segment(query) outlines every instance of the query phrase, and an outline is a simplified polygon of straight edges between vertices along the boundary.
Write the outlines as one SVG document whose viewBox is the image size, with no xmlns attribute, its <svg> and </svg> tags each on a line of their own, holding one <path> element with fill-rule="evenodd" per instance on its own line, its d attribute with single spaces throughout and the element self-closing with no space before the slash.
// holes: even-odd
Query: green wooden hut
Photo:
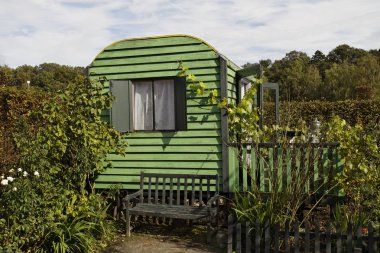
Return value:
<svg viewBox="0 0 380 253">
<path fill-rule="evenodd" d="M 110 92 L 117 98 L 110 110 L 104 112 L 103 118 L 122 133 L 128 144 L 126 157 L 113 154 L 108 154 L 108 160 L 112 161 L 112 168 L 108 168 L 96 181 L 95 188 L 108 188 L 114 184 L 120 184 L 126 189 L 139 189 L 139 176 L 142 171 L 146 172 L 220 175 L 221 189 L 225 192 L 234 191 L 235 171 L 229 168 L 228 129 L 227 117 L 224 111 L 206 102 L 208 91 L 216 89 L 219 97 L 227 97 L 230 102 L 238 101 L 242 83 L 243 87 L 249 85 L 249 80 L 242 77 L 250 75 L 253 70 L 246 70 L 239 75 L 239 67 L 221 54 L 213 47 L 201 39 L 187 35 L 169 35 L 164 36 L 128 39 L 118 41 L 108 46 L 98 54 L 89 66 L 89 77 L 94 80 L 100 77 L 107 77 L 105 92 Z M 188 73 L 193 74 L 200 80 L 204 82 L 206 91 L 204 96 L 195 96 L 191 93 L 184 77 L 178 77 L 180 64 L 185 67 L 189 68 Z"/>
<path fill-rule="evenodd" d="M 186 35 L 171 35 L 165 36 L 129 39 L 118 41 L 108 46 L 97 55 L 89 67 L 89 77 L 94 80 L 106 77 L 105 92 L 111 92 L 116 99 L 111 109 L 103 112 L 103 118 L 122 133 L 128 144 L 126 157 L 110 153 L 107 158 L 113 166 L 97 177 L 95 187 L 103 189 L 115 184 L 121 184 L 124 189 L 134 190 L 139 188 L 140 172 L 154 173 L 219 175 L 220 188 L 225 193 L 249 189 L 257 184 L 262 192 L 271 192 L 271 174 L 277 174 L 282 185 L 292 185 L 292 174 L 305 170 L 312 172 L 310 187 L 305 187 L 306 192 L 326 188 L 336 172 L 340 171 L 342 164 L 336 152 L 337 144 L 316 143 L 310 146 L 289 144 L 287 148 L 280 147 L 275 143 L 263 143 L 254 149 L 250 148 L 251 144 L 245 144 L 241 154 L 229 142 L 228 124 L 226 112 L 207 102 L 209 91 L 216 89 L 220 98 L 227 97 L 230 103 L 236 103 L 252 81 L 249 77 L 261 71 L 254 66 L 242 69 L 221 54 L 209 44 L 198 38 Z M 205 95 L 194 95 L 184 77 L 179 76 L 181 66 L 188 68 L 188 74 L 192 74 L 205 84 Z M 276 121 L 278 121 L 278 84 L 267 83 L 261 85 L 258 90 L 256 105 L 263 108 L 264 89 L 274 90 L 276 94 Z M 242 156 L 242 160 L 238 162 L 237 155 Z M 259 155 L 262 149 L 266 155 Z"/>
</svg>

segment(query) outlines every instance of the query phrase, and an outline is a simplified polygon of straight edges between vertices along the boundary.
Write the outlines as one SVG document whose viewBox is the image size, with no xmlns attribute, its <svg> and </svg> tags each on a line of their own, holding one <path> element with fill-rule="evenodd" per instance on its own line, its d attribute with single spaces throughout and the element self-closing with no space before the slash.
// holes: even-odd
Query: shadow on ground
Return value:
<svg viewBox="0 0 380 253">
<path fill-rule="evenodd" d="M 193 253 L 199 252 L 202 253 L 216 253 L 223 252 L 223 250 L 219 249 L 214 239 L 210 244 L 206 243 L 207 234 L 207 230 L 205 226 L 199 225 L 187 225 L 186 222 L 178 221 L 170 225 L 163 224 L 157 225 L 150 223 L 140 223 L 133 229 L 131 237 L 128 238 L 121 234 L 117 240 L 108 247 L 101 253 L 172 253 L 182 252 Z"/>
</svg>

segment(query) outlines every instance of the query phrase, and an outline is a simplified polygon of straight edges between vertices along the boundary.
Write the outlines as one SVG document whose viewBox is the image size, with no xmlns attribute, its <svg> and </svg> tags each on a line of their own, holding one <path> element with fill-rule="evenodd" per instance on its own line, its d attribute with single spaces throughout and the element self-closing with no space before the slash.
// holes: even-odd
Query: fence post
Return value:
<svg viewBox="0 0 380 253">
<path fill-rule="evenodd" d="M 237 223 L 236 226 L 236 253 L 241 253 L 241 243 L 242 245 L 241 234 L 242 230 L 241 229 L 241 223 Z"/>
<path fill-rule="evenodd" d="M 308 221 L 306 219 L 305 224 L 305 253 L 309 253 L 310 251 L 310 225 Z"/>
<path fill-rule="evenodd" d="M 348 224 L 347 239 L 347 247 L 346 252 L 348 253 L 352 253 L 353 249 L 352 250 L 353 246 L 353 236 L 352 231 L 353 233 L 352 224 L 350 223 Z"/>
<path fill-rule="evenodd" d="M 326 231 L 326 253 L 331 253 L 331 224 L 330 222 L 327 226 Z"/>
<path fill-rule="evenodd" d="M 245 228 L 245 232 L 246 248 L 246 252 L 251 252 L 251 238 L 250 234 L 251 228 L 250 222 L 246 222 Z"/>
<path fill-rule="evenodd" d="M 268 218 L 265 222 L 265 236 L 264 240 L 265 244 L 265 253 L 269 253 L 270 251 L 270 222 Z"/>
<path fill-rule="evenodd" d="M 260 224 L 261 226 L 259 219 L 256 219 L 255 226 L 255 253 L 260 253 L 260 242 L 261 238 L 260 229 Z"/>
<path fill-rule="evenodd" d="M 227 253 L 231 253 L 233 250 L 233 232 L 234 220 L 233 215 L 229 215 L 228 218 L 228 229 L 227 246 Z"/>
<path fill-rule="evenodd" d="M 368 228 L 368 253 L 374 253 L 374 239 L 373 228 L 372 223 L 369 223 Z"/>
<path fill-rule="evenodd" d="M 299 233 L 299 224 L 298 220 L 295 220 L 294 225 L 294 231 L 295 247 L 295 253 L 299 253 L 300 251 Z"/>
<path fill-rule="evenodd" d="M 320 229 L 319 225 L 320 225 L 319 221 L 317 219 L 315 226 L 315 253 L 320 253 L 320 232 L 319 228 Z"/>
</svg>

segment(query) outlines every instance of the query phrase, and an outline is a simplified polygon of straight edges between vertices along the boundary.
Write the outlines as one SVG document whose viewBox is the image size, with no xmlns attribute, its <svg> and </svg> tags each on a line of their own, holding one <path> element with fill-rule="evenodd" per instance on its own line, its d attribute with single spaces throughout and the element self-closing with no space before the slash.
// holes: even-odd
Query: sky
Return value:
<svg viewBox="0 0 380 253">
<path fill-rule="evenodd" d="M 100 51 L 112 42 L 128 38 L 175 34 L 189 34 L 200 38 L 211 44 L 220 52 L 239 65 L 249 62 L 253 63 L 263 59 L 279 60 L 292 50 L 302 51 L 311 56 L 317 49 L 326 54 L 340 44 L 367 49 L 380 49 L 380 0 L 229 0 L 0 0 L 0 64 L 15 67 L 26 64 L 33 65 L 49 62 L 73 66 L 87 66 Z"/>
</svg>

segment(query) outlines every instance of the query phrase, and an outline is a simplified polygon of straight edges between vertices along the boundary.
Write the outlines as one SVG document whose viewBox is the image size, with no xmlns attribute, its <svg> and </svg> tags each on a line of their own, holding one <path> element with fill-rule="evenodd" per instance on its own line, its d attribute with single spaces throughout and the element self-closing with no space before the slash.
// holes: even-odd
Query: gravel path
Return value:
<svg viewBox="0 0 380 253">
<path fill-rule="evenodd" d="M 215 240 L 211 243 L 207 245 L 206 238 L 207 235 L 205 226 L 195 225 L 191 226 L 179 223 L 171 226 L 165 225 L 139 224 L 132 232 L 132 236 L 128 238 L 121 234 L 117 241 L 113 243 L 102 252 L 105 253 L 179 253 L 183 252 L 190 253 L 218 253 L 223 252 L 216 244 Z"/>
</svg>

